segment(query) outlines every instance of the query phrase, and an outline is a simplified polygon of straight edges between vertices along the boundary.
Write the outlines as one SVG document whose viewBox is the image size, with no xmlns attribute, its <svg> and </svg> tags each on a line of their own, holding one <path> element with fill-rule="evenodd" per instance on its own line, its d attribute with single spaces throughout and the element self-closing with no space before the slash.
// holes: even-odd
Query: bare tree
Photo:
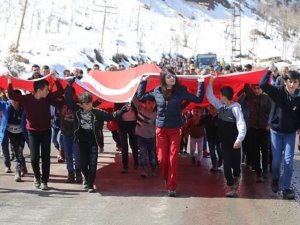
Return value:
<svg viewBox="0 0 300 225">
<path fill-rule="evenodd" d="M 190 28 L 190 24 L 185 20 L 183 20 L 181 24 L 181 30 L 183 37 L 183 47 L 188 47 L 188 43 L 191 32 L 189 28 Z"/>
<path fill-rule="evenodd" d="M 25 15 L 26 15 L 26 12 L 28 0 L 25 0 L 25 3 L 23 8 L 23 12 L 21 20 L 21 23 L 19 29 L 17 40 L 16 45 L 16 49 L 18 49 L 20 40 L 21 34 L 23 28 Z"/>
</svg>

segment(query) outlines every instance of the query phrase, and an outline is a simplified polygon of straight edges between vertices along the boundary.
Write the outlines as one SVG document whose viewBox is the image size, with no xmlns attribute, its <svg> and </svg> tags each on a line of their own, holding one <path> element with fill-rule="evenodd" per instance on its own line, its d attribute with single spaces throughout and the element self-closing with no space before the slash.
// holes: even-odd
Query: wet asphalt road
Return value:
<svg viewBox="0 0 300 225">
<path fill-rule="evenodd" d="M 97 193 L 88 193 L 78 184 L 66 184 L 66 171 L 65 164 L 57 164 L 56 159 L 57 150 L 52 149 L 52 157 L 51 172 L 48 191 L 35 190 L 32 183 L 33 179 L 29 161 L 28 148 L 25 152 L 29 173 L 21 183 L 14 183 L 13 174 L 4 174 L 3 159 L 0 159 L 0 224 L 80 224 L 130 225 L 171 224 L 227 224 L 232 225 L 239 224 L 300 224 L 300 151 L 296 151 L 293 183 L 297 193 L 297 199 L 292 201 L 282 200 L 281 194 L 273 194 L 270 189 L 270 177 L 263 183 L 255 183 L 255 173 L 243 168 L 241 184 L 239 191 L 239 198 L 231 199 L 224 197 L 226 190 L 223 173 L 209 173 L 210 159 L 204 159 L 201 167 L 193 166 L 189 156 L 181 156 L 179 163 L 178 198 L 167 198 L 163 180 L 158 176 L 144 179 L 140 177 L 140 171 L 136 171 L 131 167 L 128 174 L 120 174 L 121 164 L 121 155 L 115 151 L 114 145 L 109 133 L 105 132 L 105 152 L 99 155 L 97 175 L 95 184 Z"/>
</svg>

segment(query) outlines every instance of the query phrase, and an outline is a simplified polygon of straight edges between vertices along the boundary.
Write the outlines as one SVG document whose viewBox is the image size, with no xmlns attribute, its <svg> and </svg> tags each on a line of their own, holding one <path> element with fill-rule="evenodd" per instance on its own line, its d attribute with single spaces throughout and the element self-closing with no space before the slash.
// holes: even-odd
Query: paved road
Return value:
<svg viewBox="0 0 300 225">
<path fill-rule="evenodd" d="M 242 184 L 239 191 L 240 199 L 229 199 L 224 197 L 226 190 L 222 173 L 216 174 L 209 173 L 210 159 L 205 159 L 201 167 L 192 166 L 189 157 L 180 157 L 178 197 L 174 198 L 166 197 L 163 180 L 158 177 L 153 177 L 145 179 L 140 178 L 138 171 L 131 169 L 129 174 L 120 174 L 121 164 L 121 156 L 115 152 L 114 145 L 109 134 L 105 132 L 105 153 L 99 155 L 99 159 L 96 183 L 97 193 L 88 193 L 78 184 L 66 184 L 66 171 L 65 164 L 56 163 L 56 150 L 52 150 L 51 174 L 49 183 L 50 191 L 33 190 L 33 184 L 32 171 L 29 165 L 28 149 L 24 150 L 29 169 L 29 175 L 25 177 L 23 183 L 14 183 L 12 174 L 3 173 L 3 164 L 1 158 L 0 173 L 0 224 L 31 224 L 72 224 L 139 225 L 158 224 L 162 225 L 203 224 L 227 224 L 232 225 L 239 224 L 300 224 L 300 207 L 299 193 L 295 201 L 289 201 L 281 200 L 280 194 L 273 194 L 270 190 L 270 179 L 261 184 L 255 183 L 255 173 L 243 170 Z M 295 173 L 293 182 L 296 189 L 300 191 L 300 152 L 298 150 L 295 158 Z"/>
</svg>

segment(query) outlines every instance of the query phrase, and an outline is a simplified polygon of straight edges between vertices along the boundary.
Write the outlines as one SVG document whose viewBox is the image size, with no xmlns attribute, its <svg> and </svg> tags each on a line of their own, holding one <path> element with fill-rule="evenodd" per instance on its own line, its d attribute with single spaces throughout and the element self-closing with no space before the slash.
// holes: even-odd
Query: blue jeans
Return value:
<svg viewBox="0 0 300 225">
<path fill-rule="evenodd" d="M 1 144 L 3 156 L 4 157 L 4 161 L 5 167 L 11 167 L 10 155 L 9 148 L 9 140 L 7 132 L 5 130 L 5 133 Z"/>
<path fill-rule="evenodd" d="M 284 156 L 284 171 L 282 177 L 281 183 L 282 187 L 283 190 L 292 188 L 291 187 L 291 182 L 293 171 L 293 163 L 295 146 L 296 136 L 296 132 L 290 133 L 283 133 L 272 130 L 271 131 L 271 137 L 272 153 L 273 157 L 272 164 L 272 178 L 274 179 L 278 179 L 279 181 L 280 175 L 280 165 L 282 160 L 282 156 Z"/>
<path fill-rule="evenodd" d="M 75 139 L 74 136 L 72 136 L 62 135 L 63 143 L 63 148 L 65 152 L 65 157 L 67 168 L 69 174 L 74 173 L 74 168 L 73 157 L 75 160 L 75 168 L 76 170 L 80 170 L 80 164 L 79 147 L 78 143 Z"/>
<path fill-rule="evenodd" d="M 61 128 L 52 128 L 54 127 L 51 128 L 52 130 L 51 142 L 54 144 L 55 148 L 57 148 L 59 150 L 63 149 L 63 145 L 62 136 L 60 129 Z"/>
<path fill-rule="evenodd" d="M 148 158 L 152 169 L 155 169 L 156 165 L 155 146 L 155 139 L 153 138 L 146 138 L 139 136 L 137 136 L 138 146 L 138 148 L 140 152 L 140 164 L 142 168 L 147 167 L 147 166 Z"/>
</svg>

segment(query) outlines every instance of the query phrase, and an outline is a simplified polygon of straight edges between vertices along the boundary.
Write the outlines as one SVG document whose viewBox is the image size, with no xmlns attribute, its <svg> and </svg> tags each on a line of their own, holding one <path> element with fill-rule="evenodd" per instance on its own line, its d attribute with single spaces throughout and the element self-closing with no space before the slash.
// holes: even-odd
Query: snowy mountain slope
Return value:
<svg viewBox="0 0 300 225">
<path fill-rule="evenodd" d="M 46 0 L 42 1 L 34 0 L 29 0 L 26 12 L 19 48 L 21 55 L 31 62 L 25 65 L 27 72 L 33 63 L 50 65 L 60 72 L 66 68 L 72 69 L 76 67 L 84 68 L 91 67 L 95 61 L 95 49 L 101 52 L 104 62 L 102 68 L 109 64 L 113 63 L 111 59 L 117 52 L 129 56 L 147 55 L 153 60 L 159 60 L 162 53 L 180 54 L 189 57 L 197 53 L 208 52 L 214 52 L 229 62 L 231 51 L 230 26 L 232 12 L 219 4 L 214 11 L 208 10 L 198 4 L 181 0 L 109 0 L 106 5 L 112 8 L 107 8 L 106 24 L 102 43 L 102 30 L 105 2 L 101 0 Z M 257 38 L 255 49 L 250 36 L 250 31 L 255 28 L 264 31 L 266 26 L 264 22 L 257 20 L 257 16 L 252 13 L 249 7 L 243 7 L 242 26 L 242 53 L 247 54 L 249 50 L 255 53 L 258 57 L 263 58 L 282 55 L 280 35 L 274 29 L 270 29 L 271 40 Z M 3 63 L 8 54 L 9 46 L 16 42 L 25 0 L 2 0 L 0 7 L 0 51 L 1 71 L 7 70 Z M 256 1 L 247 1 L 253 8 Z M 292 55 L 291 49 L 288 56 Z"/>
</svg>

